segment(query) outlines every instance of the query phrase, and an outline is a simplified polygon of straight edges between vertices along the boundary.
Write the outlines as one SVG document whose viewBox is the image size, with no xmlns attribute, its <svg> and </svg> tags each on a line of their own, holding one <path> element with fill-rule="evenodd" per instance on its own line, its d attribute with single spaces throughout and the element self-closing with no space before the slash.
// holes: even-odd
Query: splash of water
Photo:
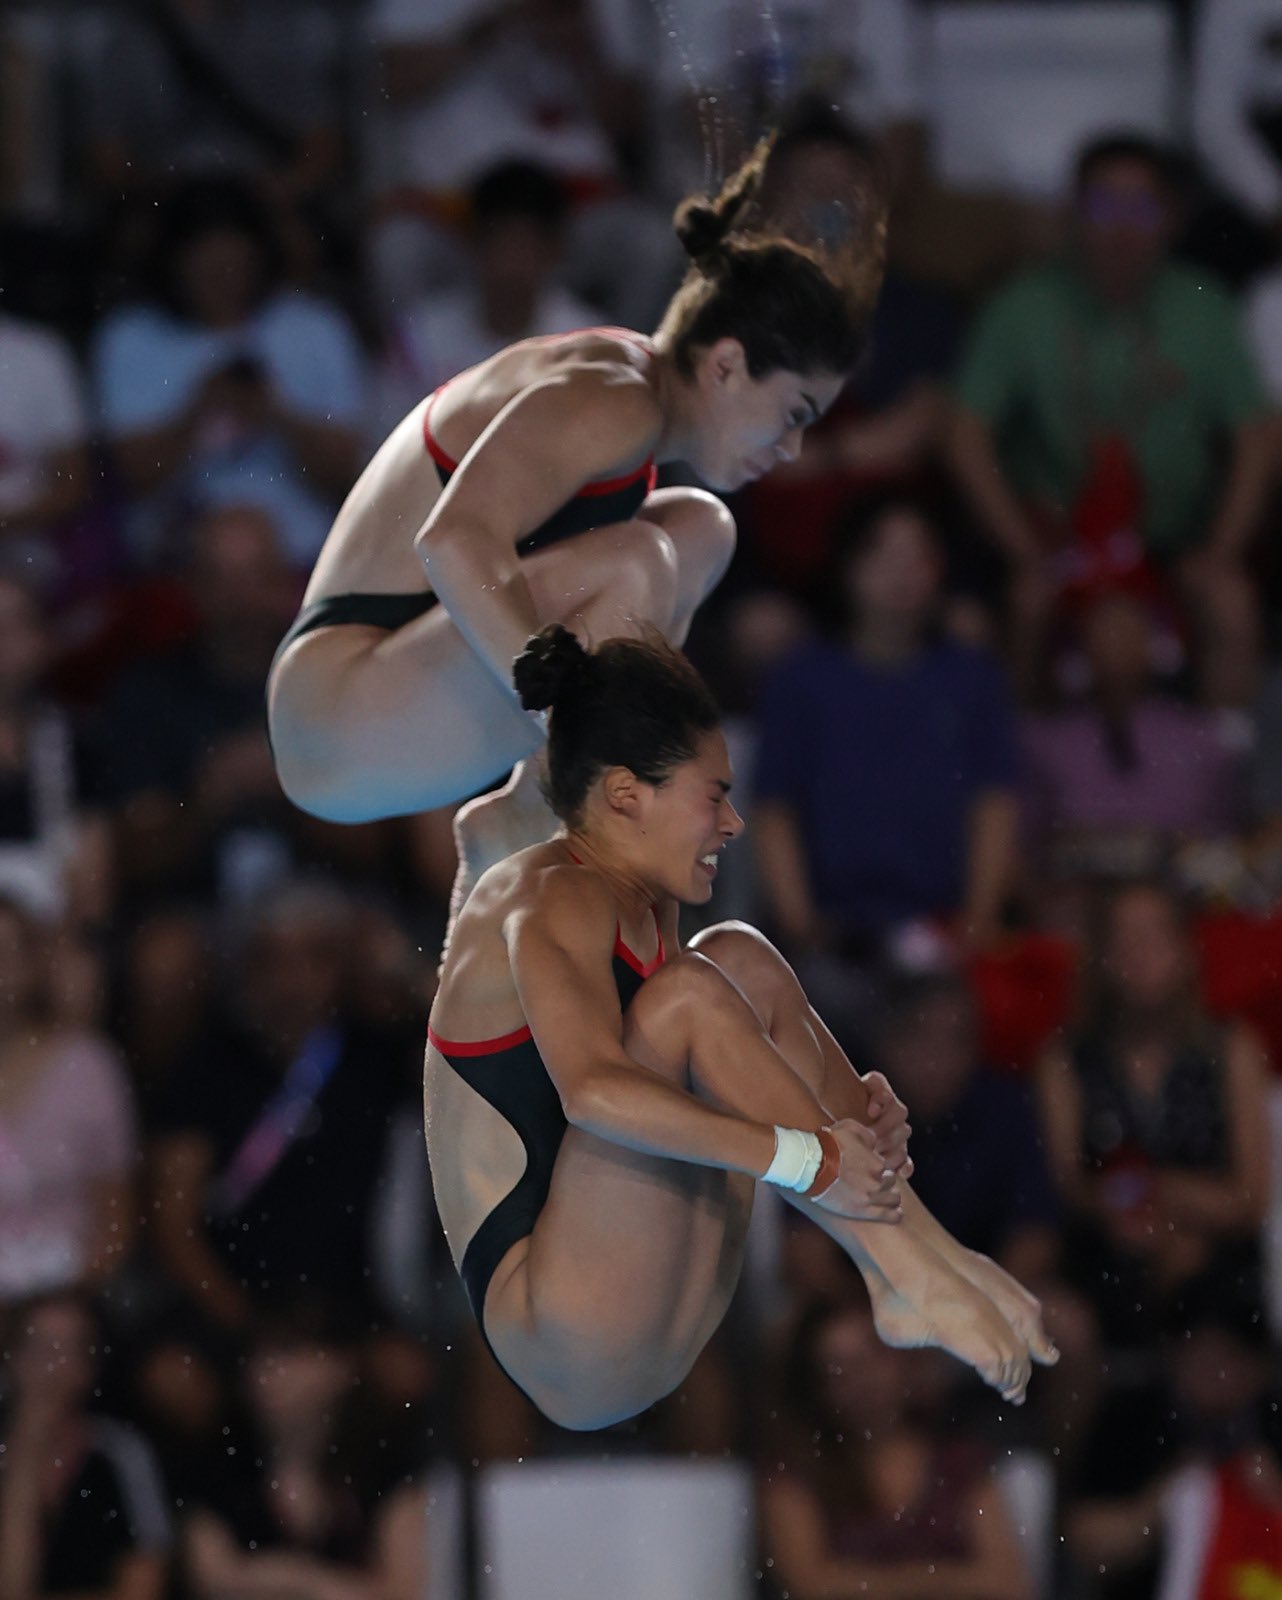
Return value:
<svg viewBox="0 0 1282 1600">
<path fill-rule="evenodd" d="M 682 77 L 697 109 L 704 163 L 704 189 L 712 194 L 720 186 L 725 174 L 725 134 L 720 97 L 703 83 L 697 70 L 681 27 L 676 0 L 649 0 L 666 42 L 676 51 Z"/>
<path fill-rule="evenodd" d="M 789 65 L 783 27 L 772 0 L 760 0 L 756 8 L 744 5 L 741 20 L 751 17 L 755 37 L 744 37 L 740 54 L 749 63 L 756 78 L 743 108 L 748 119 L 757 123 L 757 127 L 737 127 L 735 84 L 712 85 L 704 81 L 693 58 L 681 24 L 680 0 L 649 0 L 667 46 L 675 52 L 681 77 L 697 110 L 702 145 L 705 189 L 714 193 L 726 177 L 728 141 L 733 137 L 735 161 L 760 133 L 775 124 L 789 96 Z"/>
<path fill-rule="evenodd" d="M 787 69 L 782 31 L 771 0 L 762 0 L 759 12 L 764 39 L 763 62 L 763 90 L 760 111 L 765 127 L 772 126 L 786 97 L 787 85 Z"/>
</svg>

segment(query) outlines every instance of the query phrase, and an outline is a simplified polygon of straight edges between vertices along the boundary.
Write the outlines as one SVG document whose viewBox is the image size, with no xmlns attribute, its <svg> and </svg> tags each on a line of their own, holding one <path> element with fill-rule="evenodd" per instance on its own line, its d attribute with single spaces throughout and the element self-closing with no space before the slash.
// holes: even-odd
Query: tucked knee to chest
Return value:
<svg viewBox="0 0 1282 1600">
<path fill-rule="evenodd" d="M 796 983 L 795 977 L 779 952 L 759 930 L 744 922 L 728 921 L 705 930 L 692 939 L 692 949 L 718 968 L 730 982 L 754 1003 L 793 989 Z"/>
<path fill-rule="evenodd" d="M 638 1057 L 648 1065 L 655 1047 L 677 1053 L 664 1058 L 657 1070 L 669 1069 L 669 1076 L 680 1077 L 686 1065 L 677 1047 L 697 1030 L 713 1027 L 742 1015 L 742 998 L 718 966 L 698 952 L 685 952 L 669 961 L 646 982 L 630 1006 L 625 1019 L 625 1043 L 631 1052 L 634 1045 L 650 1047 Z"/>
<path fill-rule="evenodd" d="M 674 547 L 681 595 L 696 604 L 721 580 L 733 556 L 737 538 L 736 524 L 730 511 L 720 499 L 706 491 L 694 488 L 671 492 L 672 499 L 656 509 L 656 519 L 669 536 Z"/>
</svg>

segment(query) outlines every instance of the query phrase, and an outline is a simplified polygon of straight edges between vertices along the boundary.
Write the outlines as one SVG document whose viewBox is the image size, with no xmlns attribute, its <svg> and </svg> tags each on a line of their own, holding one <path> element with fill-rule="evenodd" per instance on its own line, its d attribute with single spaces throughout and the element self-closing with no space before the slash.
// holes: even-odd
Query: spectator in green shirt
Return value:
<svg viewBox="0 0 1282 1600">
<path fill-rule="evenodd" d="M 980 314 L 958 377 L 950 450 L 953 466 L 982 528 L 1010 559 L 1016 646 L 1026 681 L 1039 660 L 1047 622 L 1059 603 L 1113 584 L 1150 593 L 1168 585 L 1188 613 L 1197 639 L 1204 693 L 1216 702 L 1242 703 L 1251 690 L 1258 650 L 1258 607 L 1243 560 L 1264 508 L 1271 475 L 1273 424 L 1231 300 L 1203 274 L 1169 260 L 1180 204 L 1171 160 L 1159 147 L 1137 136 L 1118 135 L 1094 141 L 1078 158 L 1070 250 L 1061 262 L 1025 273 L 995 296 Z"/>
</svg>

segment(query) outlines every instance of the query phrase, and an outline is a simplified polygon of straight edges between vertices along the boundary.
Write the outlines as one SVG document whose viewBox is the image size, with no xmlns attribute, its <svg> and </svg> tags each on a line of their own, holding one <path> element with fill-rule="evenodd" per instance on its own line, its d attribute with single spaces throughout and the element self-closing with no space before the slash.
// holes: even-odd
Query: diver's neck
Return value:
<svg viewBox="0 0 1282 1600">
<path fill-rule="evenodd" d="M 562 842 L 574 860 L 597 871 L 606 882 L 613 896 L 623 910 L 640 916 L 649 911 L 659 898 L 660 890 L 644 873 L 596 840 L 577 830 L 567 830 Z"/>
<path fill-rule="evenodd" d="M 689 411 L 689 386 L 678 370 L 666 337 L 660 333 L 653 338 L 654 351 L 649 370 L 649 380 L 663 414 L 663 426 L 654 448 L 654 459 L 659 463 L 689 460 L 693 449 L 693 423 Z"/>
</svg>

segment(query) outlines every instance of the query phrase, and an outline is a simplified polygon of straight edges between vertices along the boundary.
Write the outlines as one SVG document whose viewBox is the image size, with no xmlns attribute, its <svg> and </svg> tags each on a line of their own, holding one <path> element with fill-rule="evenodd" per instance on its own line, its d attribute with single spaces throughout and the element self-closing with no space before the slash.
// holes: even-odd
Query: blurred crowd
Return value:
<svg viewBox="0 0 1282 1600">
<path fill-rule="evenodd" d="M 686 1386 L 603 1448 L 752 1463 L 761 1590 L 774 1600 L 1264 1599 L 1282 1586 L 1282 1193 L 1270 1157 L 1282 1129 L 1282 239 L 1282 0 L 1095 5 L 921 0 L 7 0 L 0 29 L 0 1600 L 68 1593 L 124 1600 L 442 1600 L 434 1485 L 449 1470 L 603 1447 L 545 1426 L 498 1373 L 472 1328 L 433 1214 L 418 1101 L 422 1045 L 455 864 L 448 812 L 342 829 L 295 811 L 277 789 L 263 718 L 263 679 L 337 506 L 386 430 L 428 390 L 515 339 L 606 322 L 650 330 L 682 271 L 669 214 L 684 191 L 716 183 L 767 124 L 781 127 L 760 222 L 821 240 L 874 185 L 890 196 L 892 258 L 865 359 L 798 459 L 733 498 L 741 548 L 689 642 L 727 711 L 748 828 L 708 914 L 747 917 L 775 938 L 858 1065 L 883 1068 L 910 1109 L 919 1193 L 945 1226 L 1037 1290 L 1064 1357 L 1013 1414 L 947 1360 L 880 1344 L 857 1275 L 825 1238 L 762 1197 L 743 1292 Z"/>
</svg>

